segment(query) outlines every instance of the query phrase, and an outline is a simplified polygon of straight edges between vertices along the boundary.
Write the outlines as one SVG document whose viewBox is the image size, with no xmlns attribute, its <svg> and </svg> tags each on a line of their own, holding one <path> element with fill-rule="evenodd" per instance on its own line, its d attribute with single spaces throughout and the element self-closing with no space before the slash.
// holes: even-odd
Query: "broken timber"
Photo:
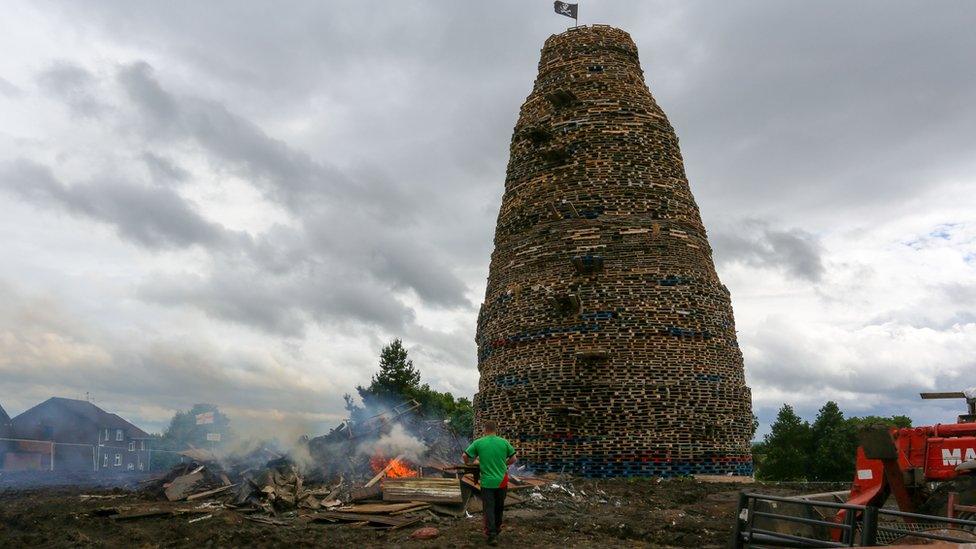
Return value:
<svg viewBox="0 0 976 549">
<path fill-rule="evenodd" d="M 165 495 L 169 501 L 174 501 L 184 499 L 190 493 L 194 486 L 202 480 L 204 476 L 202 472 L 203 468 L 202 466 L 188 474 L 175 478 L 165 489 Z"/>
<path fill-rule="evenodd" d="M 312 520 L 316 522 L 328 521 L 329 522 L 341 521 L 348 522 L 368 522 L 394 528 L 394 529 L 403 527 L 419 521 L 421 517 L 408 518 L 410 517 L 396 517 L 373 514 L 367 514 L 344 512 L 320 512 L 312 515 Z"/>
</svg>

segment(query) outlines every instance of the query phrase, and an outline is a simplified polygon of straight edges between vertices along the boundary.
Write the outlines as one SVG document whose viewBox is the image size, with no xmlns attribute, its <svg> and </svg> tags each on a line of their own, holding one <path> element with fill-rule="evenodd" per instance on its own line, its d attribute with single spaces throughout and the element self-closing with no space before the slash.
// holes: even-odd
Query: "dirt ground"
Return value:
<svg viewBox="0 0 976 549">
<path fill-rule="evenodd" d="M 312 522 L 300 514 L 286 514 L 278 518 L 286 524 L 274 525 L 252 522 L 232 509 L 200 508 L 201 502 L 160 502 L 143 493 L 124 490 L 69 487 L 23 488 L 0 488 L 0 546 L 11 547 L 347 547 L 472 547 L 484 545 L 480 514 L 455 518 L 424 512 L 423 521 L 400 530 L 376 530 L 366 527 Z M 518 547 L 725 547 L 730 536 L 738 493 L 743 489 L 782 494 L 804 493 L 802 485 L 789 489 L 752 484 L 707 483 L 689 479 L 624 479 L 602 480 L 564 479 L 519 495 L 528 496 L 526 503 L 506 509 L 504 530 L 499 539 L 500 545 Z M 121 521 L 103 515 L 107 509 L 135 512 L 160 509 L 185 509 L 189 514 Z M 412 532 L 427 525 L 439 529 L 439 537 L 424 541 L 409 539 Z M 212 517 L 190 523 L 190 519 Z"/>
</svg>

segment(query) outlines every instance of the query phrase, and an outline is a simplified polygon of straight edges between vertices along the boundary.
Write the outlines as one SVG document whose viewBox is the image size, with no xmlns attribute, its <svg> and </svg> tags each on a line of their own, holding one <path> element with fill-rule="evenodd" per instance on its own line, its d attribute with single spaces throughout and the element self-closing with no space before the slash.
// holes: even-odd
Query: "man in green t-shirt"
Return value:
<svg viewBox="0 0 976 549">
<path fill-rule="evenodd" d="M 484 529 L 489 542 L 494 545 L 496 537 L 501 530 L 503 509 L 508 485 L 508 466 L 516 462 L 516 451 L 508 441 L 497 435 L 497 424 L 490 420 L 483 423 L 485 435 L 472 442 L 462 455 L 465 464 L 469 464 L 472 460 L 477 460 L 480 471 L 480 492 L 483 505 Z"/>
</svg>

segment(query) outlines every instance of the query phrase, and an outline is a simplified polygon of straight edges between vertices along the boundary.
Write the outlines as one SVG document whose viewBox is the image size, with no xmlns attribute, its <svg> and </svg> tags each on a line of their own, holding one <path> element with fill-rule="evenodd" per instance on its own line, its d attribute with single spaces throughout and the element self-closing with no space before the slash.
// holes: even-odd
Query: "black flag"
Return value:
<svg viewBox="0 0 976 549">
<path fill-rule="evenodd" d="M 555 13 L 576 19 L 578 15 L 578 4 L 572 4 L 556 0 L 554 3 L 554 7 Z"/>
</svg>

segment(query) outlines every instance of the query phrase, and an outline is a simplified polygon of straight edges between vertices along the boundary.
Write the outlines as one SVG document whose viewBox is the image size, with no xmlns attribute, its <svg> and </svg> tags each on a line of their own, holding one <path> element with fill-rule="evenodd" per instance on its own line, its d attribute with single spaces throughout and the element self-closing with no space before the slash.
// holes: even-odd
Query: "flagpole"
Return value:
<svg viewBox="0 0 976 549">
<path fill-rule="evenodd" d="M 579 10 L 579 6 L 581 3 L 580 1 L 577 5 L 576 18 L 575 16 L 574 20 L 576 24 L 576 28 L 580 27 L 579 26 L 578 18 Z"/>
</svg>

